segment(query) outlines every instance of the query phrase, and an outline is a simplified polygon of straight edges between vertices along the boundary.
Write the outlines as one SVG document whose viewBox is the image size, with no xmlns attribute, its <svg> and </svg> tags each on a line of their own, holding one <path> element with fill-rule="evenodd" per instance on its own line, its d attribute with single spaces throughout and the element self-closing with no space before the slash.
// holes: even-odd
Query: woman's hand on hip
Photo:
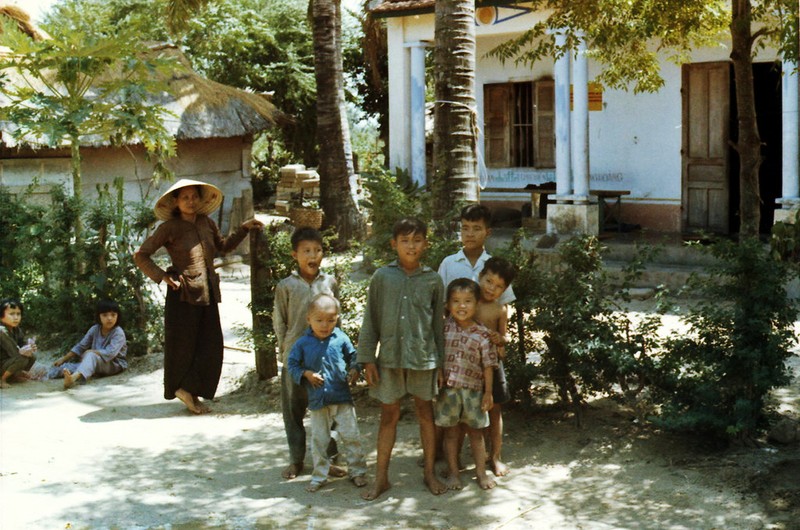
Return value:
<svg viewBox="0 0 800 530">
<path fill-rule="evenodd" d="M 178 290 L 180 287 L 180 277 L 178 277 L 179 279 L 177 280 L 172 277 L 172 275 L 168 274 L 164 276 L 164 280 L 167 285 L 173 290 Z"/>
<path fill-rule="evenodd" d="M 253 218 L 242 223 L 241 227 L 246 230 L 263 229 L 264 225 L 262 222 L 257 219 Z"/>
</svg>

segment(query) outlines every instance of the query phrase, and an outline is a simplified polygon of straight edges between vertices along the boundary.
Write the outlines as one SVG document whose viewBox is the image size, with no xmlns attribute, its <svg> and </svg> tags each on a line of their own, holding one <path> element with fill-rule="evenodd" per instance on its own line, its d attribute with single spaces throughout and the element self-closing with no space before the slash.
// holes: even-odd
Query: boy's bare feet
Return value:
<svg viewBox="0 0 800 530">
<path fill-rule="evenodd" d="M 496 486 L 496 482 L 485 474 L 481 476 L 476 476 L 479 486 L 484 490 L 492 489 Z"/>
<path fill-rule="evenodd" d="M 428 477 L 424 477 L 424 482 L 425 484 L 433 495 L 440 495 L 448 490 L 448 486 L 443 483 L 436 478 L 435 473 L 433 473 Z"/>
<path fill-rule="evenodd" d="M 362 475 L 358 475 L 360 476 L 355 476 L 350 479 L 353 484 L 357 487 L 360 488 L 366 486 L 368 482 L 367 481 L 366 477 Z"/>
<path fill-rule="evenodd" d="M 343 468 L 339 466 L 334 465 L 330 465 L 328 475 L 330 477 L 339 478 L 347 476 L 347 471 Z"/>
<path fill-rule="evenodd" d="M 5 389 L 10 388 L 11 385 L 4 380 L 0 380 L 0 389 Z"/>
<path fill-rule="evenodd" d="M 369 501 L 374 500 L 390 489 L 391 486 L 389 482 L 379 482 L 376 480 L 367 491 L 363 492 L 361 496 L 363 499 Z"/>
<path fill-rule="evenodd" d="M 494 459 L 489 461 L 489 467 L 497 477 L 508 475 L 511 469 L 508 466 L 498 459 Z"/>
<path fill-rule="evenodd" d="M 464 488 L 460 480 L 460 478 L 457 474 L 453 476 L 448 476 L 444 483 L 448 490 L 460 490 Z"/>
<path fill-rule="evenodd" d="M 303 471 L 304 465 L 301 461 L 300 463 L 293 463 L 288 466 L 282 471 L 281 475 L 283 479 L 290 480 L 295 478 Z"/>
<path fill-rule="evenodd" d="M 188 410 L 194 414 L 202 414 L 201 410 L 195 405 L 194 398 L 189 392 L 181 388 L 175 392 L 175 397 L 177 398 L 185 404 Z"/>
<path fill-rule="evenodd" d="M 306 486 L 306 491 L 311 492 L 316 492 L 326 484 L 325 480 L 321 482 L 314 482 L 308 483 L 310 484 Z"/>
<path fill-rule="evenodd" d="M 62 372 L 64 380 L 63 387 L 65 390 L 74 387 L 77 382 L 78 378 L 73 376 L 66 368 Z"/>
</svg>

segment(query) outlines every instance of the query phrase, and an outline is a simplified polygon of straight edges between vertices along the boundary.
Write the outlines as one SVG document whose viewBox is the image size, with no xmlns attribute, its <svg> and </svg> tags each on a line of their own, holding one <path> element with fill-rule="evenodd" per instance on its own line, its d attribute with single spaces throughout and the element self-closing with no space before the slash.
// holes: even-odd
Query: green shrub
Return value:
<svg viewBox="0 0 800 530">
<path fill-rule="evenodd" d="M 657 398 L 663 404 L 661 414 L 655 421 L 667 428 L 700 432 L 722 438 L 747 440 L 755 436 L 766 424 L 765 398 L 771 389 L 789 383 L 789 373 L 785 363 L 796 340 L 793 331 L 793 323 L 797 316 L 797 307 L 787 298 L 785 283 L 790 274 L 785 263 L 774 259 L 766 246 L 753 238 L 739 243 L 721 241 L 710 246 L 709 250 L 720 262 L 711 269 L 711 278 L 695 279 L 692 286 L 701 293 L 702 298 L 685 319 L 690 329 L 682 336 L 670 338 L 665 354 L 659 361 L 656 383 Z"/>
<path fill-rule="evenodd" d="M 659 347 L 656 332 L 660 319 L 656 316 L 640 321 L 632 321 L 623 310 L 621 303 L 626 300 L 624 290 L 639 273 L 642 262 L 649 253 L 643 249 L 626 271 L 621 286 L 613 284 L 603 269 L 601 257 L 602 248 L 596 237 L 583 236 L 570 239 L 561 244 L 556 255 L 535 255 L 522 249 L 519 237 L 509 251 L 515 263 L 520 264 L 520 272 L 514 283 L 519 316 L 516 325 L 518 330 L 517 347 L 522 350 L 509 364 L 512 387 L 518 395 L 527 400 L 526 391 L 530 390 L 531 376 L 542 375 L 554 385 L 561 401 L 572 406 L 580 425 L 582 405 L 588 393 L 599 392 L 609 395 L 619 395 L 634 399 L 642 389 L 650 363 L 649 352 Z M 540 367 L 533 369 L 526 361 L 527 351 L 542 351 Z M 536 338 L 537 333 L 541 338 L 539 343 Z"/>
</svg>

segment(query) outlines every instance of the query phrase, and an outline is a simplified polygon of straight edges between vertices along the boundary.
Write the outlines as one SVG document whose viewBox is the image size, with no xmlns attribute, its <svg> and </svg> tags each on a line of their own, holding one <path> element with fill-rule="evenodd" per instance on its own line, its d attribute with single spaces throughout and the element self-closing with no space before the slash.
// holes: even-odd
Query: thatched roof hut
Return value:
<svg viewBox="0 0 800 530">
<path fill-rule="evenodd" d="M 36 26 L 32 21 L 28 13 L 16 5 L 10 4 L 0 4 L 0 16 L 10 19 L 16 23 L 19 30 L 35 41 L 41 41 L 49 38 L 48 34 Z M 0 27 L 0 33 L 2 33 L 2 27 Z"/>
</svg>

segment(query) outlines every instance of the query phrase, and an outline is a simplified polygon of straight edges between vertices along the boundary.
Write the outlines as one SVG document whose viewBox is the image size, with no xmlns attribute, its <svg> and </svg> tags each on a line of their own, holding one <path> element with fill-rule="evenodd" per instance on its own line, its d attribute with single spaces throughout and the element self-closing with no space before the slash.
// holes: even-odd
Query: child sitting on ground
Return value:
<svg viewBox="0 0 800 530">
<path fill-rule="evenodd" d="M 48 374 L 48 378 L 64 377 L 64 389 L 68 389 L 82 381 L 87 381 L 94 375 L 115 375 L 125 370 L 128 366 L 126 361 L 127 345 L 126 336 L 121 326 L 121 312 L 119 306 L 116 302 L 108 300 L 102 300 L 96 306 L 95 317 L 96 323 L 90 328 L 82 339 L 66 354 L 54 362 L 53 366 Z"/>
<path fill-rule="evenodd" d="M 514 279 L 516 272 L 512 264 L 502 258 L 492 257 L 485 262 L 479 277 L 479 282 L 481 293 L 476 312 L 476 319 L 489 330 L 492 343 L 496 346 L 498 357 L 498 365 L 493 371 L 493 406 L 489 412 L 490 426 L 485 431 L 484 435 L 489 456 L 489 465 L 496 476 L 503 476 L 509 473 L 509 467 L 501 461 L 503 426 L 501 406 L 510 400 L 510 396 L 503 364 L 505 357 L 505 344 L 507 340 L 507 305 L 500 303 L 500 298 Z"/>
<path fill-rule="evenodd" d="M 29 379 L 28 371 L 32 368 L 36 360 L 34 353 L 38 350 L 33 337 L 26 342 L 19 326 L 21 322 L 23 310 L 22 304 L 16 299 L 7 298 L 0 301 L 0 323 L 0 363 L 2 371 L 2 376 L 0 380 L 0 388 L 8 388 L 8 382 L 11 378 L 16 381 L 23 381 Z"/>
<path fill-rule="evenodd" d="M 447 290 L 447 307 L 449 315 L 445 322 L 444 384 L 436 401 L 436 425 L 444 428 L 444 451 L 448 466 L 447 487 L 455 490 L 463 488 L 459 476 L 458 454 L 461 431 L 466 431 L 470 441 L 478 484 L 483 489 L 492 489 L 496 483 L 486 475 L 486 453 L 482 431 L 489 425 L 488 411 L 493 407 L 493 371 L 497 363 L 495 347 L 492 343 L 489 330 L 475 320 L 480 291 L 479 285 L 470 279 L 460 278 L 451 282 Z"/>
<path fill-rule="evenodd" d="M 360 371 L 356 359 L 356 351 L 348 337 L 337 325 L 339 313 L 339 302 L 329 294 L 319 294 L 310 302 L 306 319 L 310 327 L 302 337 L 296 341 L 289 354 L 288 369 L 295 384 L 306 385 L 311 424 L 311 444 L 314 467 L 310 484 L 305 488 L 310 492 L 315 492 L 326 484 L 331 466 L 327 451 L 331 438 L 331 426 L 335 420 L 340 441 L 339 448 L 346 457 L 350 479 L 358 488 L 366 485 L 366 463 L 362 448 L 355 410 L 348 384 L 357 380 Z"/>
</svg>

